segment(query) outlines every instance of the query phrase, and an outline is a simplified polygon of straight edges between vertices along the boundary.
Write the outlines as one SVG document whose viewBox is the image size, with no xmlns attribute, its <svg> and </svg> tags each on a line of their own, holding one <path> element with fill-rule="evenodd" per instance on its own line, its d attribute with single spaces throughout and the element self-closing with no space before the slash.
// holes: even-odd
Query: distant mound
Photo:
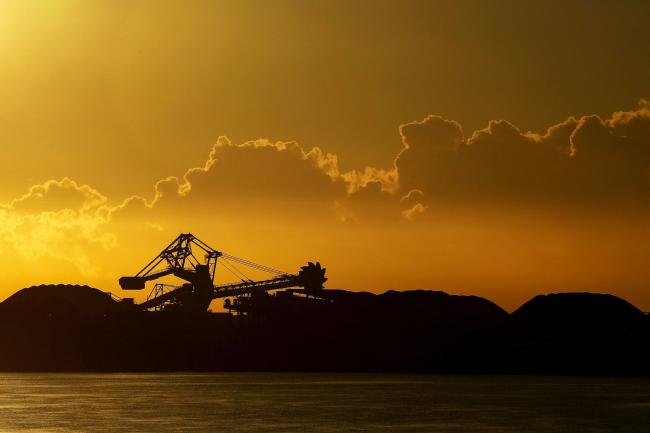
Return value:
<svg viewBox="0 0 650 433">
<path fill-rule="evenodd" d="M 346 318 L 367 322 L 370 318 L 376 323 L 398 322 L 402 324 L 418 321 L 430 324 L 452 324 L 465 326 L 486 323 L 493 323 L 506 320 L 508 316 L 507 312 L 489 300 L 475 296 L 450 295 L 444 292 L 423 290 L 401 291 L 390 290 L 382 294 L 329 289 L 316 294 L 317 298 L 328 302 L 314 302 L 302 297 L 291 297 L 266 295 L 255 298 L 249 312 L 254 313 L 275 313 L 284 316 L 292 311 L 315 318 L 314 314 L 321 313 L 326 316 L 322 320 L 334 318 L 340 321 Z M 303 293 L 303 290 L 294 290 L 293 293 Z"/>
<path fill-rule="evenodd" d="M 394 308 L 403 308 L 412 312 L 419 312 L 442 317 L 448 317 L 456 320 L 485 322 L 505 319 L 509 314 L 496 304 L 486 299 L 477 296 L 457 295 L 450 295 L 441 291 L 432 291 L 418 290 L 401 292 L 392 290 L 378 296 L 380 301 Z"/>
<path fill-rule="evenodd" d="M 391 290 L 379 295 L 366 292 L 353 292 L 341 290 L 327 290 L 322 292 L 322 296 L 334 301 L 341 307 L 352 307 L 357 314 L 376 314 L 385 315 L 385 320 L 391 320 L 391 317 L 400 317 L 400 320 L 412 320 L 415 316 L 429 321 L 451 323 L 461 322 L 465 324 L 489 323 L 504 320 L 508 317 L 508 313 L 500 307 L 487 299 L 475 296 L 451 295 L 441 291 L 418 290 L 404 291 Z"/>
<path fill-rule="evenodd" d="M 519 330 L 526 331 L 529 335 L 542 334 L 564 336 L 569 337 L 577 335 L 590 335 L 599 338 L 624 334 L 629 330 L 634 328 L 644 321 L 645 317 L 644 313 L 628 302 L 615 296 L 607 294 L 585 293 L 558 293 L 546 295 L 539 295 L 524 304 L 511 315 L 513 322 Z"/>
<path fill-rule="evenodd" d="M 113 301 L 106 293 L 87 286 L 52 285 L 31 287 L 19 291 L 0 305 L 0 371 L 290 371 L 475 373 L 601 375 L 650 375 L 650 318 L 629 303 L 615 296 L 586 293 L 565 293 L 536 296 L 510 315 L 489 300 L 474 296 L 459 296 L 437 291 L 390 291 L 380 294 L 339 290 L 306 291 L 294 289 L 272 293 L 255 293 L 228 304 L 234 314 L 188 314 L 171 308 L 160 312 L 144 313 L 126 303 Z"/>
<path fill-rule="evenodd" d="M 100 290 L 84 285 L 60 285 L 42 285 L 25 288 L 18 291 L 0 304 L 0 311 L 5 313 L 14 312 L 32 315 L 46 315 L 55 317 L 70 316 L 95 316 L 109 313 L 116 310 L 119 304 L 112 299 L 108 294 Z"/>
<path fill-rule="evenodd" d="M 314 295 L 298 290 L 273 295 L 261 294 L 252 297 L 240 310 L 247 313 L 251 324 L 259 324 L 246 347 L 263 348 L 272 355 L 266 357 L 270 369 L 302 370 L 307 366 L 318 371 L 431 371 L 432 365 L 441 370 L 462 369 L 457 356 L 461 351 L 471 363 L 473 349 L 475 345 L 507 322 L 508 313 L 486 299 L 472 296 L 454 296 L 443 292 L 419 290 L 399 292 L 391 291 L 381 294 L 327 289 Z"/>
</svg>

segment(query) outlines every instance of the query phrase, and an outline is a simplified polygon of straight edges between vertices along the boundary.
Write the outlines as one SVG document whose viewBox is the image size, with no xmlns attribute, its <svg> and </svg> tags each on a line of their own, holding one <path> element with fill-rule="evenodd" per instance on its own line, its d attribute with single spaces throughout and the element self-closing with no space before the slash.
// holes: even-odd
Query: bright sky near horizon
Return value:
<svg viewBox="0 0 650 433">
<path fill-rule="evenodd" d="M 611 292 L 650 311 L 650 102 L 650 45 L 647 40 L 649 2 L 391 1 L 164 1 L 69 1 L 0 1 L 0 183 L 0 299 L 27 285 L 59 282 L 84 283 L 115 292 L 117 277 L 135 272 L 180 232 L 192 232 L 215 248 L 291 272 L 308 259 L 318 259 L 327 266 L 332 287 L 374 291 L 421 288 L 482 295 L 511 310 L 536 293 L 582 290 Z"/>
</svg>

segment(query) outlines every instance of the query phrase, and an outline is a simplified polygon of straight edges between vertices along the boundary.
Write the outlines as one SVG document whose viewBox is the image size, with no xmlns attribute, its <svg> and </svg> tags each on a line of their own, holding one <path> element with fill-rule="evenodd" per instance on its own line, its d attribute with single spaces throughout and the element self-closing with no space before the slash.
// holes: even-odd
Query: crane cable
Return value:
<svg viewBox="0 0 650 433">
<path fill-rule="evenodd" d="M 250 281 L 246 275 L 245 275 L 226 260 L 221 260 L 220 263 L 227 270 L 231 273 L 237 278 L 244 282 Z"/>
<path fill-rule="evenodd" d="M 243 281 L 252 282 L 253 280 L 251 279 L 233 263 L 229 261 L 226 259 L 231 268 L 238 272 L 238 273 L 244 277 Z"/>
<path fill-rule="evenodd" d="M 287 275 L 287 273 L 283 271 L 273 268 L 252 262 L 248 260 L 244 259 L 226 253 L 222 253 L 222 258 L 228 259 L 236 262 L 245 266 L 258 270 L 277 275 Z"/>
</svg>

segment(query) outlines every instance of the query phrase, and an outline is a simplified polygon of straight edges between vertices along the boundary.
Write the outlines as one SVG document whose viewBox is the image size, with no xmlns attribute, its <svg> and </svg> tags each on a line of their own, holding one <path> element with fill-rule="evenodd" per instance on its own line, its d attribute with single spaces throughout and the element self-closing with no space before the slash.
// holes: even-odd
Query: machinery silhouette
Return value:
<svg viewBox="0 0 650 433">
<path fill-rule="evenodd" d="M 145 283 L 171 274 L 187 282 L 179 286 L 160 283 L 156 284 L 145 301 L 137 305 L 141 310 L 163 310 L 174 309 L 189 312 L 205 312 L 214 299 L 245 296 L 260 292 L 296 287 L 303 288 L 305 294 L 317 295 L 324 287 L 326 269 L 321 267 L 320 263 L 309 262 L 296 274 L 291 274 L 219 251 L 215 250 L 190 233 L 180 235 L 134 276 L 125 276 L 118 279 L 122 290 L 141 290 L 145 288 Z M 216 285 L 214 281 L 218 263 L 238 278 L 240 282 Z M 251 280 L 237 267 L 240 266 L 270 274 L 272 278 L 261 280 Z M 202 261 L 194 254 L 198 249 L 204 256 Z"/>
</svg>

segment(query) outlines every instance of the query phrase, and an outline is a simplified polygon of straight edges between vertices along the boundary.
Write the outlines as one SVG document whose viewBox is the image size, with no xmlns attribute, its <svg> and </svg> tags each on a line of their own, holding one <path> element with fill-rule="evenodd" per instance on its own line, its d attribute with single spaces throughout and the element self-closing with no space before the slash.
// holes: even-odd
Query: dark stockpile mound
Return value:
<svg viewBox="0 0 650 433">
<path fill-rule="evenodd" d="M 36 370 L 85 370 L 92 367 L 84 362 L 87 355 L 84 333 L 88 326 L 103 317 L 118 313 L 122 306 L 116 302 L 106 293 L 88 286 L 70 285 L 41 285 L 22 289 L 0 304 L 0 369 L 29 371 Z M 88 336 L 101 340 L 104 336 Z"/>
<path fill-rule="evenodd" d="M 15 313 L 31 315 L 44 315 L 61 317 L 70 316 L 96 316 L 116 311 L 118 304 L 107 293 L 85 285 L 60 285 L 44 285 L 34 286 L 20 290 L 0 304 L 0 313 L 7 314 Z"/>
<path fill-rule="evenodd" d="M 184 314 L 178 311 L 145 313 L 113 300 L 103 292 L 84 286 L 40 286 L 21 290 L 0 305 L 0 370 L 105 371 L 255 371 L 390 371 L 413 372 L 590 374 L 628 374 L 647 375 L 650 370 L 650 337 L 648 317 L 630 304 L 614 296 L 587 294 L 560 294 L 535 297 L 511 315 L 490 301 L 475 296 L 455 296 L 440 292 L 425 291 L 389 292 L 379 295 L 338 290 L 326 290 L 307 298 L 301 290 L 279 292 L 275 295 L 259 294 L 245 299 L 235 307 L 248 314 L 240 316 L 224 314 Z"/>
<path fill-rule="evenodd" d="M 559 293 L 537 296 L 523 305 L 511 315 L 506 341 L 506 351 L 509 355 L 509 362 L 504 363 L 510 371 L 558 373 L 565 374 L 600 374 L 617 372 L 621 374 L 637 374 L 648 370 L 647 362 L 650 345 L 649 319 L 646 315 L 625 300 L 611 295 L 588 293 Z"/>
<path fill-rule="evenodd" d="M 472 296 L 454 296 L 441 292 L 424 291 L 388 292 L 381 295 L 333 290 L 326 290 L 316 299 L 285 295 L 273 296 L 264 295 L 253 298 L 248 312 L 260 325 L 255 337 L 255 346 L 264 348 L 265 357 L 271 369 L 311 370 L 394 371 L 446 371 L 465 368 L 473 362 L 470 356 L 458 356 L 466 348 L 475 347 L 481 340 L 504 324 L 508 317 L 506 312 L 488 300 Z"/>
<path fill-rule="evenodd" d="M 625 336 L 634 329 L 645 319 L 645 315 L 638 309 L 623 299 L 607 294 L 583 293 L 557 293 L 559 294 L 540 295 L 527 302 L 512 314 L 512 319 L 516 324 L 517 329 L 524 331 L 532 338 L 546 338 L 550 337 L 566 339 L 587 338 L 594 336 L 600 338 L 620 338 Z"/>
</svg>

